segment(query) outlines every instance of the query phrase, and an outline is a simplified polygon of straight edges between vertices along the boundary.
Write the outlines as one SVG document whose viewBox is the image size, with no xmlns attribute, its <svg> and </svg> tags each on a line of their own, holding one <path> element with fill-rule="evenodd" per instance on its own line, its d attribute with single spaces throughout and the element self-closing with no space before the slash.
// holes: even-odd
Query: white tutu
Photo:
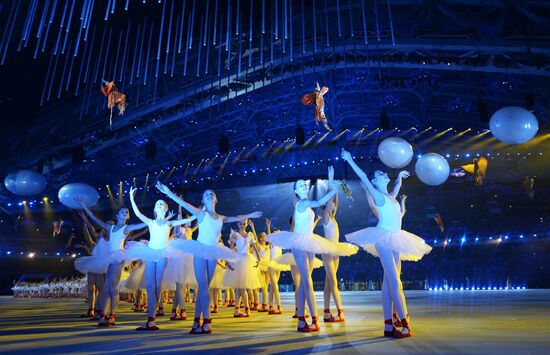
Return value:
<svg viewBox="0 0 550 355">
<path fill-rule="evenodd" d="M 389 249 L 400 254 L 400 259 L 406 261 L 417 261 L 432 250 L 431 246 L 427 245 L 423 239 L 413 234 L 403 230 L 392 232 L 382 228 L 376 227 L 370 227 L 345 235 L 348 242 L 361 246 L 369 253 L 375 256 L 380 257 L 375 247 Z"/>
<path fill-rule="evenodd" d="M 139 289 L 144 289 L 146 288 L 144 275 L 144 270 L 145 268 L 143 263 L 141 266 L 134 270 L 130 272 L 130 274 L 127 279 L 125 283 L 125 287 L 126 289 L 131 291 L 135 291 Z"/>
<path fill-rule="evenodd" d="M 108 268 L 110 264 L 117 264 L 123 262 L 127 262 L 128 258 L 124 250 L 117 250 L 106 255 L 90 256 L 86 256 L 78 258 L 75 262 L 75 268 L 82 273 L 86 274 L 90 272 L 95 273 L 102 274 L 106 273 Z"/>
<path fill-rule="evenodd" d="M 170 246 L 166 248 L 158 249 L 154 249 L 143 243 L 134 241 L 131 241 L 126 243 L 126 254 L 129 259 L 133 260 L 140 259 L 144 261 L 158 261 L 164 258 L 173 258 L 178 257 L 184 255 L 182 253 L 174 249 Z"/>
<path fill-rule="evenodd" d="M 224 287 L 228 288 L 243 289 L 256 289 L 262 287 L 260 269 L 257 265 L 257 258 L 249 254 L 241 254 L 238 262 L 230 264 L 233 269 L 232 271 L 230 267 L 227 267 L 222 283 Z"/>
<path fill-rule="evenodd" d="M 213 277 L 209 285 L 210 290 L 211 289 L 219 289 L 223 288 L 222 283 L 226 270 L 222 267 L 220 265 L 216 264 L 216 265 Z"/>
<path fill-rule="evenodd" d="M 304 235 L 287 231 L 280 231 L 268 235 L 267 238 L 269 242 L 284 249 L 295 249 L 318 254 L 331 254 L 341 256 L 347 256 L 355 254 L 357 252 L 357 248 L 346 243 L 334 243 L 325 238 L 315 234 L 309 235 Z"/>
<path fill-rule="evenodd" d="M 296 264 L 294 257 L 292 253 L 286 253 L 272 261 L 280 265 L 284 265 L 289 269 L 285 270 L 281 271 L 286 271 L 290 270 L 290 266 L 293 265 L 295 266 Z M 319 268 L 323 266 L 323 261 L 315 257 L 313 263 L 313 269 L 315 269 Z"/>
<path fill-rule="evenodd" d="M 171 282 L 184 284 L 185 285 L 196 285 L 197 283 L 194 272 L 193 261 L 193 256 L 189 255 L 183 255 L 185 256 L 174 258 L 168 259 L 164 280 Z"/>
<path fill-rule="evenodd" d="M 220 260 L 237 261 L 238 259 L 237 253 L 233 250 L 221 245 L 210 245 L 202 243 L 196 240 L 187 240 L 178 238 L 171 241 L 171 247 L 176 250 L 182 253 L 189 254 L 202 259 L 211 260 Z"/>
</svg>

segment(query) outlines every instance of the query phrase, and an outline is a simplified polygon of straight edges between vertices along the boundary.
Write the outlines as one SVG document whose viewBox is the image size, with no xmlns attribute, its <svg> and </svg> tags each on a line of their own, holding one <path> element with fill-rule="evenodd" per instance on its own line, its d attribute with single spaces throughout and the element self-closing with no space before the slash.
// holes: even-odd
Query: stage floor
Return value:
<svg viewBox="0 0 550 355">
<path fill-rule="evenodd" d="M 87 307 L 81 299 L 14 299 L 8 296 L 0 297 L 0 353 L 46 353 L 50 354 L 73 353 L 162 353 L 188 351 L 234 354 L 241 353 L 291 353 L 328 352 L 351 353 L 482 354 L 542 354 L 550 349 L 550 332 L 547 325 L 550 308 L 550 292 L 546 290 L 508 291 L 454 291 L 450 292 L 406 291 L 414 337 L 406 339 L 387 339 L 382 336 L 383 323 L 379 292 L 342 292 L 347 321 L 343 324 L 322 324 L 320 333 L 300 334 L 295 331 L 296 321 L 290 318 L 293 310 L 293 294 L 283 294 L 284 315 L 270 316 L 265 313 L 254 313 L 250 319 L 236 319 L 232 317 L 233 309 L 222 307 L 220 313 L 214 316 L 213 325 L 214 333 L 210 335 L 187 335 L 193 319 L 171 323 L 167 317 L 157 318 L 157 325 L 162 329 L 157 332 L 136 332 L 133 328 L 144 323 L 146 315 L 130 312 L 130 304 L 121 301 L 116 327 L 99 330 L 95 323 L 77 318 Z M 317 302 L 322 312 L 322 294 L 317 293 Z M 194 305 L 187 305 L 188 315 L 193 315 Z"/>
</svg>

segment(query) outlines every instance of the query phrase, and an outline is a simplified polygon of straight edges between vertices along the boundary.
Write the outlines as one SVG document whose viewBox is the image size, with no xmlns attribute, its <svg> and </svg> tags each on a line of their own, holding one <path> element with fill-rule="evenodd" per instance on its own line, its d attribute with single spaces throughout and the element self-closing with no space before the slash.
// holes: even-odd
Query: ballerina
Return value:
<svg viewBox="0 0 550 355">
<path fill-rule="evenodd" d="M 398 271 L 398 264 L 400 260 L 407 260 L 418 261 L 426 254 L 430 252 L 432 248 L 425 243 L 423 239 L 411 233 L 401 230 L 401 210 L 399 204 L 395 199 L 399 192 L 403 179 L 408 177 L 409 173 L 405 171 L 400 172 L 391 193 L 388 192 L 387 186 L 390 180 L 386 174 L 379 170 L 375 171 L 373 181 L 369 180 L 367 176 L 357 165 L 349 152 L 342 150 L 342 157 L 353 169 L 367 188 L 375 203 L 379 219 L 376 227 L 371 227 L 346 235 L 346 239 L 350 242 L 361 246 L 369 253 L 380 258 L 384 272 L 383 290 L 386 286 L 393 301 L 402 326 L 400 330 L 396 329 L 392 320 L 392 310 L 390 302 L 383 302 L 385 321 L 384 336 L 403 338 L 411 336 L 411 332 L 402 285 Z"/>
<path fill-rule="evenodd" d="M 327 194 L 317 201 L 308 200 L 309 187 L 306 181 L 298 180 L 294 185 L 294 191 L 299 200 L 296 204 L 294 214 L 294 232 L 280 232 L 272 233 L 269 237 L 269 241 L 278 246 L 291 249 L 301 277 L 298 289 L 298 301 L 297 306 L 298 324 L 297 331 L 304 332 L 319 331 L 320 329 L 311 273 L 315 253 L 321 254 L 325 253 L 339 255 L 351 255 L 357 252 L 357 247 L 344 243 L 334 243 L 313 233 L 315 214 L 312 209 L 326 204 L 337 192 L 337 187 L 334 181 L 334 170 L 331 165 L 328 169 L 328 178 L 329 190 Z M 305 321 L 305 312 L 304 299 L 307 303 L 312 317 L 312 328 Z"/>
<path fill-rule="evenodd" d="M 237 248 L 237 252 L 239 256 L 238 262 L 230 264 L 230 268 L 226 272 L 223 278 L 222 285 L 235 289 L 235 302 L 234 318 L 250 317 L 249 298 L 248 290 L 252 290 L 261 287 L 260 277 L 257 259 L 250 254 L 250 245 L 254 243 L 254 238 L 252 232 L 246 232 L 247 222 L 246 220 L 238 224 L 239 228 L 238 232 L 232 231 L 230 236 Z M 245 309 L 245 313 L 240 313 L 240 304 L 242 298 Z"/>
<path fill-rule="evenodd" d="M 402 327 L 401 321 L 398 317 L 394 307 L 394 302 L 389 291 L 388 286 L 387 282 L 383 285 L 381 295 L 382 295 L 383 309 L 392 309 L 392 319 L 394 327 Z M 379 215 L 378 210 L 373 199 L 368 190 L 365 184 L 361 181 L 361 186 L 365 191 L 367 196 L 367 200 L 370 208 L 374 216 L 378 219 Z M 406 203 L 407 195 L 401 195 L 400 199 L 401 217 L 402 219 L 406 213 Z M 400 259 L 396 264 L 397 272 L 400 276 L 401 272 L 401 268 L 402 264 Z M 409 314 L 405 303 L 405 314 Z M 400 291 L 402 294 L 403 290 L 401 286 Z"/>
<path fill-rule="evenodd" d="M 270 258 L 268 266 L 269 281 L 270 285 L 269 294 L 269 302 L 268 315 L 275 315 L 282 314 L 282 307 L 280 298 L 279 287 L 278 283 L 280 278 L 281 271 L 289 271 L 290 267 L 279 264 L 274 260 L 281 256 L 282 256 L 282 248 L 269 244 L 268 246 L 270 249 Z M 267 235 L 272 233 L 271 228 L 271 220 L 267 218 L 265 220 L 267 231 Z M 277 305 L 277 310 L 274 309 L 274 301 Z"/>
<path fill-rule="evenodd" d="M 175 321 L 186 320 L 187 316 L 185 307 L 185 303 L 190 301 L 185 299 L 185 293 L 189 286 L 190 285 L 196 285 L 193 267 L 193 259 L 192 255 L 186 254 L 185 255 L 175 258 L 168 259 L 165 276 L 165 280 L 169 282 L 174 282 L 176 287 L 174 294 L 172 309 L 170 320 Z M 191 241 L 193 232 L 198 228 L 196 227 L 191 227 L 190 222 L 189 222 L 184 225 L 179 225 L 175 227 L 174 238 L 180 238 Z M 178 206 L 178 219 L 183 219 L 182 207 Z M 187 214 L 185 218 L 190 218 Z"/>
<path fill-rule="evenodd" d="M 155 219 L 151 219 L 142 214 L 135 201 L 136 188 L 131 187 L 129 192 L 132 208 L 137 217 L 149 228 L 150 235 L 150 239 L 148 244 L 136 242 L 129 243 L 127 253 L 129 258 L 134 259 L 142 259 L 145 263 L 145 268 L 144 272 L 146 283 L 146 288 L 148 304 L 148 319 L 145 325 L 135 329 L 138 330 L 154 331 L 159 329 L 155 323 L 155 317 L 161 296 L 161 291 L 167 260 L 169 258 L 180 256 L 183 254 L 169 247 L 169 241 L 170 231 L 172 227 L 187 223 L 195 219 L 195 217 L 173 221 L 167 220 L 168 204 L 162 200 L 157 200 L 155 204 L 154 211 Z"/>
<path fill-rule="evenodd" d="M 216 194 L 211 190 L 204 191 L 202 195 L 203 210 L 194 206 L 175 195 L 168 187 L 159 182 L 155 185 L 159 190 L 177 203 L 198 219 L 199 233 L 197 240 L 174 240 L 173 247 L 193 255 L 193 262 L 195 274 L 198 286 L 198 295 L 195 310 L 195 316 L 192 328 L 189 334 L 207 334 L 212 333 L 210 313 L 210 305 L 209 284 L 213 277 L 218 258 L 219 259 L 230 261 L 234 261 L 238 260 L 236 252 L 226 247 L 217 244 L 223 223 L 229 223 L 241 221 L 247 218 L 256 218 L 261 217 L 261 212 L 254 212 L 247 215 L 243 215 L 234 217 L 228 217 L 218 214 L 215 209 L 217 202 Z M 203 321 L 202 326 L 200 320 L 202 315 Z"/>
<path fill-rule="evenodd" d="M 127 259 L 124 247 L 125 240 L 129 237 L 131 232 L 144 228 L 147 225 L 143 223 L 137 224 L 126 224 L 130 217 L 129 209 L 123 207 L 118 210 L 116 217 L 116 224 L 110 224 L 99 219 L 88 209 L 80 199 L 75 199 L 76 203 L 80 205 L 81 209 L 88 215 L 90 219 L 105 231 L 109 231 L 108 236 L 109 248 L 110 252 L 108 256 L 102 255 L 78 258 L 74 266 L 80 271 L 99 273 L 105 273 L 104 296 L 100 303 L 103 308 L 100 313 L 99 326 L 114 326 L 119 298 L 119 284 L 124 263 Z M 110 314 L 107 319 L 106 312 L 110 307 Z"/>
<path fill-rule="evenodd" d="M 325 271 L 324 302 L 324 313 L 323 320 L 326 322 L 344 322 L 344 316 L 340 292 L 338 287 L 337 274 L 339 263 L 339 258 L 337 255 L 327 254 L 322 255 L 323 264 Z M 321 207 L 322 213 L 322 224 L 325 238 L 334 243 L 339 243 L 339 231 L 338 224 L 335 218 L 338 207 L 338 193 L 333 198 L 328 201 L 326 205 Z M 330 313 L 330 301 L 332 295 L 338 314 L 336 318 Z"/>
</svg>

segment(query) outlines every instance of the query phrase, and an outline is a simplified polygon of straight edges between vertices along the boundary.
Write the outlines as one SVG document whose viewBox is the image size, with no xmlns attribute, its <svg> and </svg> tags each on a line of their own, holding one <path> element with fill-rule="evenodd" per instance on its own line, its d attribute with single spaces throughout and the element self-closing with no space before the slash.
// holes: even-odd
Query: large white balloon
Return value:
<svg viewBox="0 0 550 355">
<path fill-rule="evenodd" d="M 496 111 L 491 117 L 489 125 L 492 134 L 500 141 L 509 144 L 519 144 L 524 143 L 532 139 L 536 134 L 538 130 L 538 122 L 536 117 L 531 112 L 526 109 L 521 107 L 509 106 Z"/>
<path fill-rule="evenodd" d="M 47 182 L 45 177 L 41 174 L 35 171 L 29 170 L 21 170 L 10 173 L 5 179 L 4 183 L 7 189 L 11 192 L 17 195 L 24 196 L 30 196 L 34 195 L 39 194 L 44 191 Z"/>
<path fill-rule="evenodd" d="M 405 140 L 401 138 L 397 137 L 390 137 L 385 139 L 379 144 L 378 149 L 378 155 L 383 164 L 391 168 L 402 168 L 409 164 L 413 157 L 413 149 L 411 145 Z"/>
<path fill-rule="evenodd" d="M 58 197 L 61 203 L 67 207 L 75 209 L 80 208 L 80 205 L 74 199 L 78 199 L 82 201 L 86 207 L 90 207 L 94 205 L 99 199 L 99 195 L 96 189 L 89 185 L 82 183 L 71 183 L 66 185 L 65 185 L 60 189 L 58 193 Z"/>
<path fill-rule="evenodd" d="M 446 159 L 442 156 L 438 154 L 434 153 L 429 153 L 421 156 L 417 161 L 415 167 L 415 171 L 419 179 L 424 183 L 428 185 L 434 186 L 439 185 L 445 182 L 448 178 L 450 174 L 450 167 Z"/>
</svg>

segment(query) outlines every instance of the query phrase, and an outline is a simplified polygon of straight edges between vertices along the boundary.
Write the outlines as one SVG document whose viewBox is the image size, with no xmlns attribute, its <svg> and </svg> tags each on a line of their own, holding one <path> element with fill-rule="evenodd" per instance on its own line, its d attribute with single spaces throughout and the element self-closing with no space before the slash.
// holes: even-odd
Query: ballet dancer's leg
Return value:
<svg viewBox="0 0 550 355">
<path fill-rule="evenodd" d="M 402 321 L 403 327 L 401 331 L 396 334 L 403 337 L 410 336 L 410 329 L 406 318 L 405 307 L 405 301 L 404 296 L 400 295 L 400 291 L 402 287 L 400 276 L 397 271 L 397 266 L 393 251 L 389 249 L 377 247 L 377 251 L 384 270 L 385 279 L 390 295 L 390 297 L 393 302 L 399 317 Z M 391 321 L 391 316 L 387 318 L 387 311 L 385 311 L 385 318 Z"/>
<path fill-rule="evenodd" d="M 310 256 L 307 252 L 299 250 L 293 250 L 293 254 L 299 271 L 301 276 L 300 288 L 304 291 L 299 292 L 298 307 L 298 311 L 299 321 L 298 328 L 304 328 L 307 324 L 304 319 L 305 311 L 304 302 L 304 298 L 308 305 L 315 328 L 318 328 L 317 315 L 316 303 L 311 275 Z"/>
</svg>

